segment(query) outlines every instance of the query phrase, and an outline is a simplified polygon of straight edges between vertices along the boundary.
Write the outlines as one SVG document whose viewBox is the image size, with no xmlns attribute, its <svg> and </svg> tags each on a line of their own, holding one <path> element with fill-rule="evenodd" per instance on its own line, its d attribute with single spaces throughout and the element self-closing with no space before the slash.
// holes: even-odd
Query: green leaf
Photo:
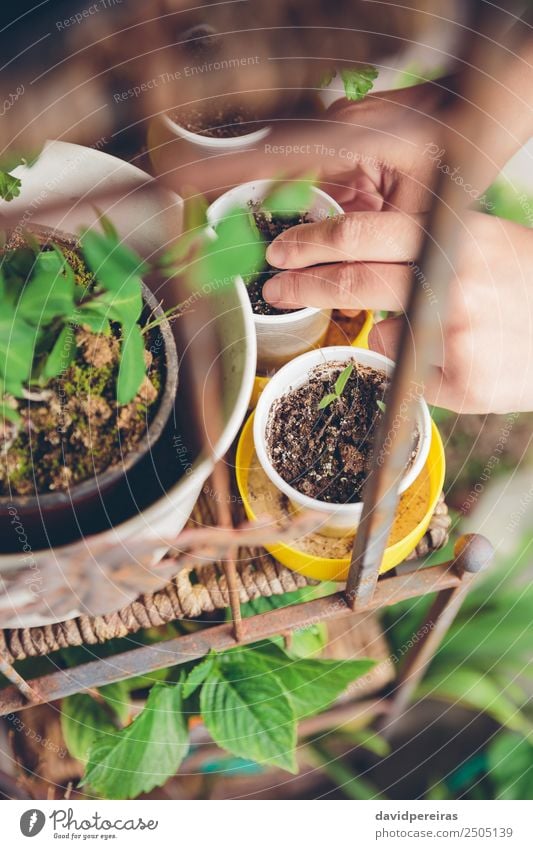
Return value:
<svg viewBox="0 0 533 849">
<path fill-rule="evenodd" d="M 215 660 L 215 654 L 211 651 L 201 662 L 196 664 L 188 675 L 183 688 L 182 695 L 184 699 L 189 698 L 205 680 L 206 680 L 213 668 Z"/>
<path fill-rule="evenodd" d="M 97 310 L 88 307 L 88 308 L 78 311 L 75 315 L 75 323 L 86 327 L 94 333 L 108 336 L 111 332 L 111 328 L 109 320 Z M 106 305 L 106 311 L 109 309 Z"/>
<path fill-rule="evenodd" d="M 80 693 L 63 699 L 61 709 L 61 729 L 65 743 L 71 755 L 82 762 L 86 761 L 90 747 L 95 740 L 100 739 L 110 740 L 109 735 L 114 735 L 117 729 L 106 709 L 93 698 L 86 694 Z"/>
<path fill-rule="evenodd" d="M 27 279 L 23 290 L 18 302 L 18 311 L 25 320 L 36 326 L 41 326 L 51 323 L 55 318 L 68 316 L 74 308 L 74 292 L 75 284 L 73 271 L 59 251 L 54 250 L 39 253 L 35 260 L 31 276 Z"/>
<path fill-rule="evenodd" d="M 46 358 L 42 372 L 42 376 L 47 379 L 51 379 L 63 373 L 74 359 L 76 354 L 76 338 L 73 329 L 67 324 L 60 332 L 52 349 Z"/>
<path fill-rule="evenodd" d="M 6 384 L 19 385 L 28 379 L 31 373 L 37 332 L 35 328 L 24 321 L 20 315 L 15 313 L 11 305 L 3 304 L 0 316 L 0 375 Z"/>
<path fill-rule="evenodd" d="M 376 399 L 376 404 L 378 408 L 382 413 L 386 413 L 386 404 L 380 399 Z"/>
<path fill-rule="evenodd" d="M 489 770 L 489 776 L 496 791 L 495 798 L 500 799 L 524 800 L 533 798 L 533 747 L 529 738 L 522 737 L 516 734 L 507 732 L 500 732 L 487 750 Z"/>
<path fill-rule="evenodd" d="M 17 249 L 9 253 L 6 259 L 6 264 L 10 272 L 24 277 L 25 278 L 30 274 L 33 269 L 36 259 L 36 252 L 28 246 L 17 248 Z"/>
<path fill-rule="evenodd" d="M 122 680 L 99 688 L 98 691 L 101 696 L 109 707 L 118 718 L 122 726 L 128 721 L 130 713 L 129 680 Z"/>
<path fill-rule="evenodd" d="M 272 674 L 270 665 L 256 651 L 244 650 L 217 656 L 214 666 L 202 687 L 200 698 L 201 713 L 208 731 L 219 746 L 240 757 L 251 759 L 259 763 L 268 763 L 296 773 L 294 750 L 296 743 L 296 725 L 292 705 L 276 675 Z"/>
<path fill-rule="evenodd" d="M 107 307 L 107 315 L 110 320 L 116 321 L 126 328 L 132 327 L 139 319 L 143 310 L 142 291 L 140 285 L 129 285 L 120 292 L 106 292 L 98 298 L 98 303 Z"/>
<path fill-rule="evenodd" d="M 5 171 L 0 170 L 0 197 L 9 202 L 20 195 L 21 181 L 20 179 Z"/>
<path fill-rule="evenodd" d="M 320 623 L 293 632 L 288 653 L 293 657 L 301 658 L 310 657 L 319 653 L 323 650 L 327 642 L 327 627 L 325 623 Z"/>
<path fill-rule="evenodd" d="M 121 347 L 121 353 L 117 385 L 117 400 L 120 405 L 128 404 L 136 395 L 143 381 L 146 371 L 146 366 L 144 356 L 144 342 L 140 327 L 134 323 L 130 328 L 123 330 L 124 336 Z"/>
<path fill-rule="evenodd" d="M 333 393 L 329 393 L 321 399 L 318 405 L 318 409 L 321 410 L 326 408 L 333 402 L 338 399 L 337 395 Z"/>
<path fill-rule="evenodd" d="M 363 676 L 375 665 L 374 661 L 365 659 L 349 661 L 343 661 L 320 659 L 294 659 L 277 646 L 271 644 L 255 649 L 254 653 L 259 654 L 271 671 L 281 682 L 285 692 L 292 702 L 296 718 L 300 720 L 324 710 L 344 692 L 348 685 Z"/>
<path fill-rule="evenodd" d="M 256 273 L 263 267 L 265 260 L 265 249 L 264 242 L 254 222 L 250 210 L 238 208 L 231 211 L 216 227 L 217 239 L 206 244 L 203 258 L 199 262 L 199 270 L 191 269 L 194 276 L 199 275 L 206 284 L 211 284 L 214 290 L 218 290 L 228 285 L 239 275 L 245 278 Z"/>
<path fill-rule="evenodd" d="M 358 69 L 340 69 L 340 75 L 344 85 L 345 95 L 347 99 L 354 101 L 360 100 L 372 89 L 374 82 L 378 75 L 377 69 L 373 65 Z"/>
<path fill-rule="evenodd" d="M 180 685 L 172 686 L 157 683 L 150 692 L 145 707 L 132 723 L 113 737 L 96 742 L 90 749 L 86 771 L 82 781 L 83 786 L 88 786 L 105 798 L 116 800 L 134 798 L 161 785 L 176 772 L 188 752 L 188 730 L 182 710 L 182 699 Z"/>
<path fill-rule="evenodd" d="M 350 363 L 340 374 L 337 379 L 334 386 L 334 390 L 337 396 L 341 396 L 350 377 L 354 369 L 354 364 Z"/>
<path fill-rule="evenodd" d="M 108 291 L 123 293 L 125 286 L 130 294 L 133 289 L 132 282 L 140 288 L 140 277 L 149 270 L 145 262 L 131 249 L 108 234 L 101 234 L 95 231 L 89 230 L 82 234 L 81 245 L 84 259 L 100 285 Z"/>
<path fill-rule="evenodd" d="M 313 201 L 313 195 L 312 190 L 315 180 L 308 178 L 286 183 L 274 189 L 262 203 L 264 209 L 280 216 L 288 216 L 303 212 L 309 211 Z"/>
</svg>

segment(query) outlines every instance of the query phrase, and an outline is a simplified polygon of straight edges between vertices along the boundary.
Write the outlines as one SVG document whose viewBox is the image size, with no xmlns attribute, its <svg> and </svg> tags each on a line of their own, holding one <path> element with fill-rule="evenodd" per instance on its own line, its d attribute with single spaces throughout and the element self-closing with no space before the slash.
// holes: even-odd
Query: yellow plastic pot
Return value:
<svg viewBox="0 0 533 849">
<path fill-rule="evenodd" d="M 392 532 L 397 538 L 386 550 L 380 571 L 382 573 L 392 569 L 400 563 L 412 552 L 427 530 L 444 483 L 445 465 L 445 456 L 441 438 L 436 425 L 432 422 L 432 440 L 427 462 L 421 475 L 401 497 L 402 531 L 398 539 L 398 530 Z M 346 581 L 351 557 L 327 558 L 315 556 L 285 543 L 264 546 L 277 560 L 287 567 L 310 578 L 318 580 Z M 248 486 L 248 477 L 251 464 L 255 454 L 253 442 L 253 413 L 248 419 L 243 429 L 239 440 L 236 457 L 236 477 L 238 487 L 248 519 L 252 521 L 258 519 L 250 500 Z M 410 519 L 411 509 L 414 513 L 414 506 L 420 499 L 424 491 L 423 517 Z M 416 515 L 420 517 L 420 509 Z"/>
<path fill-rule="evenodd" d="M 368 337 L 373 325 L 373 311 L 366 311 L 365 320 L 359 332 L 352 341 L 352 347 L 368 348 Z M 256 375 L 253 388 L 252 395 L 250 400 L 249 409 L 254 409 L 262 392 L 270 378 L 262 376 Z"/>
</svg>

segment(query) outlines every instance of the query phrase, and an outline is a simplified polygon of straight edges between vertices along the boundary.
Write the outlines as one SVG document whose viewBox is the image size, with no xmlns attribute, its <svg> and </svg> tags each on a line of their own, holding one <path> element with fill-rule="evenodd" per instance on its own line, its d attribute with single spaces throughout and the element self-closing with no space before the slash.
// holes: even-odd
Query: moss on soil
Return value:
<svg viewBox="0 0 533 849">
<path fill-rule="evenodd" d="M 76 357 L 69 367 L 42 390 L 31 393 L 32 400 L 20 400 L 18 404 L 23 422 L 8 449 L 0 451 L 0 496 L 29 496 L 67 489 L 118 464 L 142 439 L 157 408 L 162 384 L 159 359 L 145 350 L 147 373 L 137 395 L 130 404 L 120 407 L 115 400 L 120 351 L 119 326 L 112 326 L 111 335 L 95 334 L 84 328 L 75 329 L 77 348 Z M 90 288 L 93 279 L 76 251 L 61 249 L 75 273 L 77 285 Z M 151 340 L 149 334 L 145 344 L 149 349 Z"/>
</svg>

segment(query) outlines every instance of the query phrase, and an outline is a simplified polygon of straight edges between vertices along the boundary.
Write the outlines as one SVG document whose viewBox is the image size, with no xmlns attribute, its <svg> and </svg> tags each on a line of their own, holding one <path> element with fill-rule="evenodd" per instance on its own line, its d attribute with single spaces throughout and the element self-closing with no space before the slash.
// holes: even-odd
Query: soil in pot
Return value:
<svg viewBox="0 0 533 849">
<path fill-rule="evenodd" d="M 4 450 L 0 451 L 0 497 L 33 496 L 67 490 L 115 466 L 120 466 L 126 456 L 132 452 L 143 438 L 158 408 L 164 377 L 161 345 L 156 344 L 157 331 L 149 331 L 145 337 L 145 358 L 147 373 L 133 401 L 123 406 L 117 405 L 116 392 L 120 353 L 120 331 L 118 325 L 111 321 L 109 335 L 93 333 L 84 326 L 70 328 L 76 339 L 76 355 L 65 370 L 41 389 L 37 387 L 17 402 L 21 420 L 19 424 L 6 423 L 2 441 Z M 91 275 L 78 252 L 62 245 L 60 249 L 74 273 L 76 283 L 91 291 Z M 41 247 L 42 252 L 53 249 L 46 242 Z"/>
<path fill-rule="evenodd" d="M 338 504 L 359 502 L 370 470 L 375 432 L 383 414 L 385 396 L 389 381 L 384 372 L 354 363 L 341 392 L 336 393 L 335 384 L 342 374 L 346 375 L 350 362 L 317 365 L 310 373 L 308 381 L 300 387 L 290 391 L 276 401 L 271 410 L 267 430 L 267 448 L 273 466 L 283 479 L 302 494 L 324 502 Z M 329 398 L 331 402 L 324 406 L 324 401 Z"/>
<path fill-rule="evenodd" d="M 171 119 L 189 132 L 211 138 L 225 139 L 236 138 L 250 134 L 266 126 L 265 122 L 260 121 L 258 115 L 244 105 L 236 103 L 223 103 L 209 108 L 205 107 L 191 106 L 181 108 L 170 114 Z"/>
<path fill-rule="evenodd" d="M 265 247 L 284 231 L 300 224 L 311 223 L 313 220 L 309 213 L 300 213 L 289 217 L 285 216 L 278 216 L 262 208 L 260 203 L 249 202 L 249 206 L 251 210 L 257 227 L 265 243 Z M 269 316 L 286 314 L 298 311 L 293 309 L 287 310 L 276 309 L 263 298 L 262 290 L 266 281 L 280 271 L 268 264 L 265 259 L 264 268 L 258 272 L 254 279 L 246 282 L 248 293 L 254 314 Z"/>
</svg>

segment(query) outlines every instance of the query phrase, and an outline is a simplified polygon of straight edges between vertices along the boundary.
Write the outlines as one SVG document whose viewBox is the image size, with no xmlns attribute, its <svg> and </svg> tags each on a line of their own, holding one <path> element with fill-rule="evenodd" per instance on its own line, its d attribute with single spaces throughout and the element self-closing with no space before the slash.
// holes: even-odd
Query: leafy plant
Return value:
<svg viewBox="0 0 533 849">
<path fill-rule="evenodd" d="M 128 404 L 135 396 L 145 376 L 144 348 L 139 321 L 143 307 L 141 275 L 149 268 L 135 252 L 121 243 L 117 233 L 106 223 L 104 232 L 88 231 L 82 234 L 80 248 L 83 259 L 89 272 L 87 284 L 80 284 L 64 249 L 54 244 L 43 248 L 31 234 L 26 234 L 25 245 L 5 250 L 0 267 L 0 410 L 6 418 L 18 422 L 19 416 L 12 399 L 24 398 L 32 386 L 42 387 L 65 370 L 76 355 L 75 328 L 84 325 L 95 333 L 110 334 L 110 320 L 120 325 L 122 345 L 117 387 L 118 404 Z"/>
<path fill-rule="evenodd" d="M 373 66 L 367 66 L 358 69 L 346 68 L 338 70 L 329 70 L 323 77 L 321 83 L 321 87 L 327 87 L 337 75 L 338 72 L 343 82 L 346 99 L 356 101 L 363 99 L 373 87 L 374 82 L 378 75 L 378 70 Z"/>
<path fill-rule="evenodd" d="M 318 405 L 318 409 L 321 410 L 325 409 L 333 403 L 341 398 L 347 383 L 354 369 L 354 364 L 352 363 L 345 367 L 336 380 L 334 387 L 334 391 L 325 395 L 320 401 Z"/>
<path fill-rule="evenodd" d="M 374 665 L 372 660 L 338 661 L 296 657 L 272 641 L 251 647 L 235 649 L 219 654 L 213 652 L 186 672 L 181 671 L 177 682 L 153 685 L 144 709 L 131 724 L 118 731 L 111 728 L 106 714 L 93 708 L 90 714 L 90 735 L 94 730 L 95 715 L 102 719 L 102 726 L 92 738 L 83 783 L 99 795 L 109 798 L 132 798 L 163 783 L 175 773 L 188 752 L 187 717 L 200 713 L 207 729 L 215 742 L 233 755 L 296 772 L 295 752 L 298 721 L 328 707 L 352 681 L 365 674 Z M 86 754 L 88 734 L 80 728 L 77 739 L 74 724 L 69 720 L 67 745 L 71 751 Z"/>
<path fill-rule="evenodd" d="M 36 152 L 31 155 L 24 156 L 17 154 L 10 154 L 2 156 L 0 160 L 0 198 L 9 202 L 20 195 L 21 184 L 21 180 L 10 172 L 20 165 L 33 165 L 40 152 Z"/>
<path fill-rule="evenodd" d="M 501 725 L 527 735 L 531 728 L 531 722 L 523 707 L 529 702 L 528 685 L 533 677 L 530 634 L 533 599 L 533 585 L 520 583 L 518 578 L 530 562 L 533 539 L 526 539 L 512 557 L 500 563 L 483 578 L 477 580 L 440 646 L 417 692 L 418 697 L 425 696 L 459 704 L 491 716 Z M 419 628 L 432 600 L 425 597 L 412 602 L 403 602 L 386 611 L 384 615 L 388 636 L 396 653 L 401 656 L 402 650 Z"/>
</svg>

